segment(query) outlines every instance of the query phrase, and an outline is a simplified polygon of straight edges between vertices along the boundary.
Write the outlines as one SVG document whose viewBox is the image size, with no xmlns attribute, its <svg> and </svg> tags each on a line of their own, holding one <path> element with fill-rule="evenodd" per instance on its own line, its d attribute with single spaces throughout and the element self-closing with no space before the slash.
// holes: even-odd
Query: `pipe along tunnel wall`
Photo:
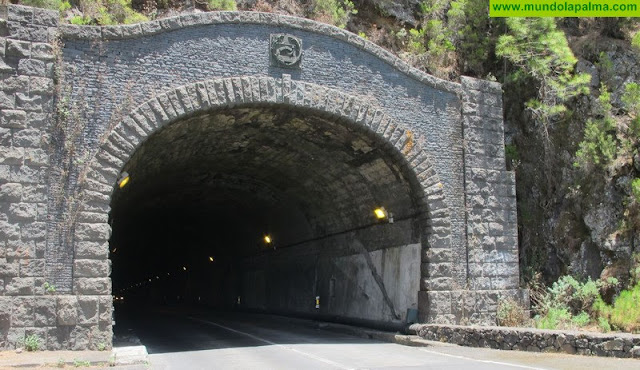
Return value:
<svg viewBox="0 0 640 370">
<path fill-rule="evenodd" d="M 58 25 L 58 13 L 16 5 L 0 6 L 0 347 L 13 348 L 27 335 L 37 335 L 49 349 L 94 349 L 112 344 L 113 295 L 136 283 L 148 287 L 135 295 L 150 300 L 194 300 L 221 307 L 239 304 L 247 308 L 402 323 L 407 309 L 417 307 L 421 322 L 493 324 L 498 300 L 510 297 L 526 301 L 526 292 L 519 289 L 518 251 L 514 174 L 505 170 L 501 86 L 495 83 L 463 77 L 460 83 L 443 81 L 414 69 L 383 49 L 344 30 L 304 19 L 265 13 L 217 12 L 184 15 L 135 25 L 101 27 Z M 394 224 L 375 221 L 371 209 L 381 205 L 394 214 Z M 130 175 L 130 183 L 121 189 L 117 184 L 125 171 Z M 261 241 L 265 232 L 274 237 L 272 246 Z M 318 311 L 313 299 L 321 297 Z"/>
</svg>

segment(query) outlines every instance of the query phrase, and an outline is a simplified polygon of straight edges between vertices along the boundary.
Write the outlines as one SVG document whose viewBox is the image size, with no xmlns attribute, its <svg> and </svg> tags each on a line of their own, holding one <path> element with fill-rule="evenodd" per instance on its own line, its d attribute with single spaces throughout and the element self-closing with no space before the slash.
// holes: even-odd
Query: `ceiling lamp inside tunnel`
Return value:
<svg viewBox="0 0 640 370">
<path fill-rule="evenodd" d="M 124 188 L 129 182 L 130 181 L 130 177 L 128 173 L 125 171 L 121 173 L 120 177 L 117 182 L 120 189 Z"/>
<path fill-rule="evenodd" d="M 270 235 L 265 235 L 264 238 L 264 240 L 266 244 L 270 244 L 272 243 L 272 239 Z"/>
<path fill-rule="evenodd" d="M 393 214 L 389 212 L 383 207 L 379 207 L 373 210 L 375 217 L 379 220 L 388 220 L 389 223 L 393 223 Z"/>
</svg>

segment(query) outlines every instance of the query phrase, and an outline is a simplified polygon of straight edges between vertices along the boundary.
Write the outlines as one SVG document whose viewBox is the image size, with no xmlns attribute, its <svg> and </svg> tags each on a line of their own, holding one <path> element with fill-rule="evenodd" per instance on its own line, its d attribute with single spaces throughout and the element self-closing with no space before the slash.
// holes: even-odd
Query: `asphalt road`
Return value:
<svg viewBox="0 0 640 370">
<path fill-rule="evenodd" d="M 220 314 L 206 313 L 188 314 L 165 311 L 154 311 L 136 315 L 117 321 L 117 332 L 133 331 L 147 348 L 151 369 L 474 369 L 539 369 L 640 368 L 640 361 L 548 354 L 523 353 L 514 351 L 498 351 L 436 344 L 428 347 L 412 347 L 366 339 L 320 329 L 315 323 L 270 316 L 226 313 Z"/>
</svg>

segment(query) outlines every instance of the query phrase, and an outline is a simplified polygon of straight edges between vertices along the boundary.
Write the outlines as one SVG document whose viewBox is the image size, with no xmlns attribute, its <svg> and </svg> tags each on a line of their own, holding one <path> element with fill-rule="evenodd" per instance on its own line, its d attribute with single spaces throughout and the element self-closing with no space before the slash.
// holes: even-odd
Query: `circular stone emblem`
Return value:
<svg viewBox="0 0 640 370">
<path fill-rule="evenodd" d="M 289 68 L 294 68 L 299 67 L 301 61 L 302 51 L 302 41 L 294 36 L 287 34 L 271 34 L 270 43 L 271 58 L 274 66 Z"/>
</svg>

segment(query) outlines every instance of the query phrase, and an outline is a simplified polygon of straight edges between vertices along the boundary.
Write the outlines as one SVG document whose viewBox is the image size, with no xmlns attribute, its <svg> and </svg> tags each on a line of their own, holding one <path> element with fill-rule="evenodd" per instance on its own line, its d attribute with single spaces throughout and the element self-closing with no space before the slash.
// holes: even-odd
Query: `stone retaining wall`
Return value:
<svg viewBox="0 0 640 370">
<path fill-rule="evenodd" d="M 447 325 L 415 324 L 409 328 L 423 339 L 457 344 L 463 346 L 489 348 L 507 350 L 517 350 L 535 352 L 550 352 L 601 356 L 605 357 L 636 358 L 640 359 L 640 335 L 621 333 L 602 334 L 573 331 L 544 330 L 528 328 L 457 326 Z"/>
</svg>

